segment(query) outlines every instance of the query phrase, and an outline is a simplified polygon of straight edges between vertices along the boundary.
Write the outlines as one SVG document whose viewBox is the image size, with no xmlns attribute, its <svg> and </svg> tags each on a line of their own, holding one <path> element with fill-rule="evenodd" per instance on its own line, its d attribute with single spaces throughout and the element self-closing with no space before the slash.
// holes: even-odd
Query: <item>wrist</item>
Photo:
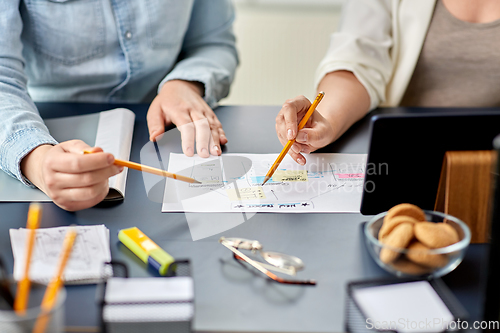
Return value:
<svg viewBox="0 0 500 333">
<path fill-rule="evenodd" d="M 176 80 L 167 81 L 162 88 L 162 91 L 166 86 L 167 88 L 175 85 L 178 86 L 184 86 L 191 90 L 197 94 L 202 97 L 204 97 L 205 91 L 205 87 L 203 83 L 198 81 L 192 81 L 180 80 L 176 79 Z"/>
<path fill-rule="evenodd" d="M 38 188 L 45 192 L 44 189 L 45 188 L 43 179 L 42 166 L 43 160 L 48 151 L 54 146 L 48 144 L 44 144 L 35 148 L 22 159 L 20 165 L 22 175 L 25 177 Z"/>
</svg>

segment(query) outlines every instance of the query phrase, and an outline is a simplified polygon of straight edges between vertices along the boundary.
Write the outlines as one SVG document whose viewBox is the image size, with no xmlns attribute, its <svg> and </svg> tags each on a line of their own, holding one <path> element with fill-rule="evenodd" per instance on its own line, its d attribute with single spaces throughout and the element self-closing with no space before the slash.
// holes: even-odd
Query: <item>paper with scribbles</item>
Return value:
<svg viewBox="0 0 500 333">
<path fill-rule="evenodd" d="M 192 157 L 171 153 L 169 160 L 168 171 L 195 178 L 202 184 L 193 184 L 167 179 L 161 212 L 236 212 L 240 211 L 300 213 L 307 212 L 359 212 L 364 183 L 364 175 L 366 171 L 366 154 L 314 154 L 306 155 L 307 163 L 303 166 L 299 165 L 287 155 L 283 160 L 273 176 L 266 184 L 262 185 L 265 176 L 279 154 L 226 154 L 216 157 L 202 158 L 198 156 Z"/>
<path fill-rule="evenodd" d="M 109 234 L 109 230 L 103 225 L 76 226 L 77 236 L 63 275 L 63 280 L 68 283 L 80 284 L 95 283 L 113 274 L 109 266 L 105 268 L 104 263 L 111 261 Z M 55 227 L 53 228 L 41 228 L 36 230 L 35 244 L 33 249 L 29 275 L 31 280 L 42 283 L 48 283 L 55 273 L 59 261 L 59 257 L 68 227 Z M 28 230 L 24 228 L 9 230 L 14 258 L 14 278 L 20 281 L 24 268 L 26 247 L 25 242 Z"/>
</svg>

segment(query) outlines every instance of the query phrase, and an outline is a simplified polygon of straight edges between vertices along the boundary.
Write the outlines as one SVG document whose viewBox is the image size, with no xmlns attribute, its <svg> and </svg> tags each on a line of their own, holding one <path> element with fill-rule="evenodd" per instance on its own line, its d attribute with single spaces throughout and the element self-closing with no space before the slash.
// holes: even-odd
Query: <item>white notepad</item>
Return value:
<svg viewBox="0 0 500 333">
<path fill-rule="evenodd" d="M 111 261 L 109 230 L 103 225 L 75 226 L 78 233 L 63 275 L 64 282 L 72 284 L 80 284 L 95 283 L 112 275 L 111 267 L 105 267 L 104 263 Z M 31 280 L 40 283 L 48 283 L 55 273 L 63 243 L 64 238 L 69 227 L 56 227 L 36 229 L 36 241 L 33 249 L 29 275 Z M 14 280 L 20 280 L 24 270 L 27 228 L 9 229 L 14 259 Z"/>
<path fill-rule="evenodd" d="M 442 332 L 455 318 L 428 281 L 411 282 L 362 288 L 353 290 L 353 298 L 366 318 L 366 326 L 368 329 L 395 330 L 399 332 Z"/>
<path fill-rule="evenodd" d="M 117 159 L 129 160 L 130 156 L 135 115 L 131 110 L 121 108 L 96 113 L 84 115 L 49 119 L 45 121 L 51 135 L 59 142 L 75 139 L 79 139 L 85 142 L 91 146 L 99 146 L 106 152 L 113 154 Z M 48 202 L 53 201 L 41 191 L 37 189 L 29 188 L 17 180 L 0 170 L 0 202 Z M 128 168 L 125 168 L 121 173 L 109 179 L 110 192 L 105 200 L 109 200 L 124 199 L 126 182 Z"/>
<path fill-rule="evenodd" d="M 103 317 L 106 322 L 157 322 L 180 321 L 188 321 L 192 319 L 194 312 L 194 307 L 193 302 L 194 296 L 193 279 L 190 277 L 172 277 L 168 278 L 111 278 L 106 281 L 105 305 L 103 311 Z"/>
</svg>

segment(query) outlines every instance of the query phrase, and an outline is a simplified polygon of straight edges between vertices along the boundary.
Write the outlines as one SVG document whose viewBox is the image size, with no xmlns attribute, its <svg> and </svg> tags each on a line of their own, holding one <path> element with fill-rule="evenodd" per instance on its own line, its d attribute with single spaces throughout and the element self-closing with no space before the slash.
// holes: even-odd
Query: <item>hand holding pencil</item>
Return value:
<svg viewBox="0 0 500 333">
<path fill-rule="evenodd" d="M 21 168 L 24 175 L 41 190 L 51 198 L 57 206 L 69 211 L 75 211 L 91 207 L 102 201 L 109 192 L 108 178 L 121 172 L 123 168 L 113 164 L 114 157 L 108 153 L 102 153 L 102 149 L 95 147 L 93 148 L 81 140 L 69 140 L 53 146 L 45 144 L 38 147 L 28 154 L 21 163 Z M 89 150 L 97 153 L 85 156 L 80 153 L 84 150 Z"/>
<path fill-rule="evenodd" d="M 296 139 L 287 153 L 298 163 L 304 165 L 306 161 L 303 154 L 308 154 L 327 145 L 333 141 L 336 132 L 330 122 L 317 110 L 313 110 L 312 114 L 302 129 L 298 129 L 298 124 L 308 111 L 312 104 L 305 96 L 300 96 L 289 100 L 285 103 L 276 118 L 276 130 L 278 138 L 284 147 L 290 140 Z"/>
<path fill-rule="evenodd" d="M 114 159 L 114 164 L 118 166 L 124 167 L 153 174 L 178 180 L 183 181 L 188 183 L 192 183 L 201 184 L 201 182 L 189 177 L 173 173 L 160 169 L 148 166 L 133 162 L 118 159 Z M 93 153 L 89 151 L 84 149 L 83 154 L 90 154 Z"/>
<path fill-rule="evenodd" d="M 277 117 L 276 129 L 279 137 L 284 147 L 266 175 L 262 186 L 270 179 L 287 153 L 290 152 L 290 154 L 299 164 L 304 165 L 305 161 L 304 157 L 299 153 L 303 149 L 298 150 L 296 141 L 298 141 L 300 135 L 303 142 L 307 141 L 308 134 L 300 131 L 309 123 L 312 114 L 316 113 L 318 118 L 322 116 L 316 111 L 316 108 L 324 96 L 324 92 L 320 92 L 312 104 L 304 97 L 302 96 L 297 99 L 287 101 L 280 112 Z M 282 131 L 285 130 L 287 140 L 286 145 Z M 299 124 L 296 125 L 299 116 L 301 116 Z M 304 152 L 308 153 L 312 150 L 304 151 Z"/>
</svg>

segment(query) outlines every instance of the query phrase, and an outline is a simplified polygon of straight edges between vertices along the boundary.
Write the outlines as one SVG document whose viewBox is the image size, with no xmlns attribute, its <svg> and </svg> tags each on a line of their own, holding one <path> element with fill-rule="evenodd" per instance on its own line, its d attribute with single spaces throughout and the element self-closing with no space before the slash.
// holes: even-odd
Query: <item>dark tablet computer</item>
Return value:
<svg viewBox="0 0 500 333">
<path fill-rule="evenodd" d="M 409 109 L 398 113 L 384 114 L 378 114 L 372 117 L 371 124 L 371 141 L 368 155 L 361 209 L 361 213 L 365 215 L 371 215 L 386 211 L 395 205 L 401 203 L 412 203 L 424 209 L 433 210 L 435 202 L 443 159 L 445 151 L 474 150 L 493 150 L 492 140 L 500 133 L 500 109 Z"/>
</svg>

